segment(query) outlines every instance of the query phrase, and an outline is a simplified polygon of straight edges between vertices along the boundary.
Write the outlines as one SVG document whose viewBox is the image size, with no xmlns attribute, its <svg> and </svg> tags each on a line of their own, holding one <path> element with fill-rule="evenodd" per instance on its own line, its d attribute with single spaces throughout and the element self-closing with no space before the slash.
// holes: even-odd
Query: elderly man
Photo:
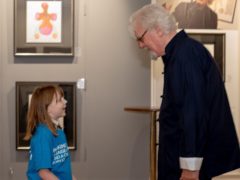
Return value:
<svg viewBox="0 0 240 180">
<path fill-rule="evenodd" d="M 239 145 L 227 97 L 222 79 L 219 71 L 213 58 L 204 46 L 198 42 L 188 37 L 184 30 L 177 33 L 176 20 L 162 6 L 155 4 L 150 4 L 135 12 L 130 19 L 129 30 L 135 38 L 140 48 L 148 49 L 153 58 L 162 57 L 164 64 L 164 86 L 159 118 L 160 124 L 159 142 L 158 163 L 158 180 L 209 180 L 213 177 L 240 167 L 240 152 Z"/>
</svg>

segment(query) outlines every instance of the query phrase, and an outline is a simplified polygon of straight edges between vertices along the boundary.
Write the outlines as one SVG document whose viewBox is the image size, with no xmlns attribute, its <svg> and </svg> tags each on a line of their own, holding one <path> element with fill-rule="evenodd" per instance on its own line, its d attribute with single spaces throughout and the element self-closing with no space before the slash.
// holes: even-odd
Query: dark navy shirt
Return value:
<svg viewBox="0 0 240 180">
<path fill-rule="evenodd" d="M 159 162 L 158 167 L 160 179 L 168 179 L 166 174 L 176 172 L 180 174 L 179 157 L 203 157 L 203 162 L 201 170 L 205 172 L 210 177 L 235 169 L 240 167 L 240 154 L 238 141 L 223 81 L 214 59 L 212 57 L 206 48 L 200 43 L 188 37 L 186 33 L 182 30 L 170 41 L 165 50 L 166 54 L 162 57 L 164 64 L 164 86 L 159 118 L 160 122 L 159 145 Z"/>
</svg>

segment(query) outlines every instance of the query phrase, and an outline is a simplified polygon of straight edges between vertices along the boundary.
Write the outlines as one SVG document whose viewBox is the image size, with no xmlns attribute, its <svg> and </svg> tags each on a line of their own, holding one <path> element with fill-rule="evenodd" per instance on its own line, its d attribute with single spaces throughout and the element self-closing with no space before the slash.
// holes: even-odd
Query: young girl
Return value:
<svg viewBox="0 0 240 180">
<path fill-rule="evenodd" d="M 50 85 L 39 87 L 33 92 L 28 112 L 27 119 L 27 127 L 26 134 L 24 139 L 27 140 L 31 139 L 30 148 L 30 158 L 27 172 L 27 176 L 29 180 L 69 180 L 76 179 L 72 175 L 71 168 L 71 164 L 70 155 L 65 135 L 63 131 L 59 126 L 58 119 L 65 116 L 65 111 L 67 102 L 64 98 L 63 90 L 58 86 Z"/>
</svg>

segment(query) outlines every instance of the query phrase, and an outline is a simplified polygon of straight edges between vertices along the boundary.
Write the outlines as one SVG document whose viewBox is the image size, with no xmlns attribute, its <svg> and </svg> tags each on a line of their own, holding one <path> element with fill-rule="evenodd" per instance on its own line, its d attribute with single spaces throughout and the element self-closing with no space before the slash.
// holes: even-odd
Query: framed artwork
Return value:
<svg viewBox="0 0 240 180">
<path fill-rule="evenodd" d="M 237 0 L 215 0 L 215 2 L 214 0 L 210 6 L 217 14 L 218 16 L 218 20 L 224 21 L 230 23 L 234 22 L 233 21 L 234 16 L 236 7 Z"/>
<path fill-rule="evenodd" d="M 74 25 L 73 20 L 74 10 L 74 0 L 14 0 L 14 41 L 14 55 L 17 56 L 74 56 Z"/>
<path fill-rule="evenodd" d="M 29 150 L 30 141 L 26 141 L 22 139 L 24 138 L 26 131 L 27 119 L 27 113 L 32 94 L 35 88 L 39 87 L 39 86 L 51 84 L 55 85 L 59 85 L 63 90 L 65 99 L 67 100 L 66 115 L 65 117 L 59 120 L 61 125 L 63 128 L 66 135 L 67 140 L 68 144 L 70 150 L 76 150 L 76 83 L 74 82 L 24 82 L 20 81 L 22 82 L 16 82 L 16 149 L 19 150 Z"/>
<path fill-rule="evenodd" d="M 196 0 L 152 0 L 153 3 L 156 2 L 160 4 L 167 10 L 174 15 L 175 18 L 178 24 L 178 27 L 182 29 L 182 28 L 187 29 L 221 29 L 221 25 L 217 22 L 219 21 L 223 21 L 229 23 L 233 23 L 234 16 L 237 2 L 237 0 L 215 0 L 211 2 L 213 3 L 207 4 L 206 4 L 204 9 Z"/>
<path fill-rule="evenodd" d="M 194 39 L 201 42 L 208 50 L 211 54 L 216 62 L 217 65 L 220 71 L 222 77 L 225 82 L 225 33 L 197 33 L 189 32 L 188 35 Z"/>
<path fill-rule="evenodd" d="M 177 24 L 179 29 L 217 29 L 218 22 L 218 18 L 216 13 L 211 9 L 207 3 L 207 1 L 204 5 L 199 2 L 194 0 L 155 0 L 159 3 L 168 11 L 175 17 Z"/>
<path fill-rule="evenodd" d="M 153 1 L 157 1 L 155 2 L 159 3 L 168 10 L 168 11 L 173 12 L 176 7 L 181 3 L 189 3 L 193 1 L 191 0 L 151 0 L 154 2 L 152 3 L 156 3 Z"/>
</svg>

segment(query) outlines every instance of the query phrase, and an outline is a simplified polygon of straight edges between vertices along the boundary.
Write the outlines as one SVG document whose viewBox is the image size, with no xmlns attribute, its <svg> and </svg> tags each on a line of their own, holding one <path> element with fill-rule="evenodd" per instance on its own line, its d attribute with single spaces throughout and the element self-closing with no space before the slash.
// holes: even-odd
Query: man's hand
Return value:
<svg viewBox="0 0 240 180">
<path fill-rule="evenodd" d="M 181 180 L 199 180 L 199 171 L 192 171 L 184 169 L 183 168 L 182 173 L 180 179 Z"/>
</svg>

